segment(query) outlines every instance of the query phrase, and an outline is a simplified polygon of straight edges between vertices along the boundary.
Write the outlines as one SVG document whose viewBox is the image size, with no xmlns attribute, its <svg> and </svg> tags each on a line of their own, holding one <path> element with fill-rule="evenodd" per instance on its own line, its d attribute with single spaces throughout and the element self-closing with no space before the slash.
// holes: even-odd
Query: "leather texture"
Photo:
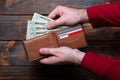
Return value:
<svg viewBox="0 0 120 80">
<path fill-rule="evenodd" d="M 58 47 L 58 44 L 55 35 L 54 37 L 54 33 L 50 32 L 52 33 L 49 33 L 45 35 L 38 37 L 28 40 L 26 40 L 25 39 L 24 44 L 26 51 L 26 52 L 28 56 L 29 61 L 33 61 L 39 59 L 44 57 L 40 55 L 39 50 L 40 48 L 44 48 L 49 47 L 49 48 Z"/>
<path fill-rule="evenodd" d="M 47 48 L 45 47 L 52 48 L 63 46 L 65 46 L 73 48 L 79 48 L 87 46 L 87 43 L 85 37 L 84 32 L 81 28 L 81 27 L 78 26 L 77 28 L 61 30 L 59 31 L 51 32 L 42 36 L 39 36 L 39 37 L 28 40 L 25 40 L 24 43 L 25 48 L 28 55 L 29 61 L 33 61 L 44 57 L 45 56 L 41 56 L 39 52 L 40 47 L 41 48 Z"/>
<path fill-rule="evenodd" d="M 86 40 L 85 37 L 84 32 L 80 32 L 80 33 L 69 36 L 65 37 L 67 38 L 60 39 L 60 38 L 57 34 L 57 38 L 59 46 L 65 46 L 73 48 L 79 48 L 87 46 Z"/>
</svg>

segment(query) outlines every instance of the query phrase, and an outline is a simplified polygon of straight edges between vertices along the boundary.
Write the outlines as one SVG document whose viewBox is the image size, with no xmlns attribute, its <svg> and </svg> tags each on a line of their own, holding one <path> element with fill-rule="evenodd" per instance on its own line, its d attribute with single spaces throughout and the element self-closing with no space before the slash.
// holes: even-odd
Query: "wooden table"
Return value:
<svg viewBox="0 0 120 80">
<path fill-rule="evenodd" d="M 109 0 L 105 0 L 58 0 L 0 0 L 0 80 L 71 80 L 89 80 L 87 79 L 94 80 L 101 80 L 100 78 L 83 69 L 82 69 L 78 66 L 73 65 L 69 65 L 53 66 L 40 64 L 38 61 L 32 62 L 33 63 L 28 62 L 25 50 L 24 49 L 22 41 L 25 40 L 27 25 L 27 21 L 31 19 L 34 12 L 41 13 L 39 14 L 47 15 L 58 5 L 63 5 L 78 8 L 84 8 L 88 7 L 105 3 L 105 2 Z M 116 27 L 107 28 L 105 27 L 101 28 L 93 29 L 90 24 L 83 24 L 84 28 L 86 37 L 88 43 L 88 47 L 82 49 L 83 51 L 90 50 L 95 52 L 101 55 L 103 55 L 111 57 L 115 57 L 120 58 L 120 49 L 119 51 L 120 43 L 120 28 Z M 116 0 L 110 0 L 112 1 L 110 2 L 114 1 Z"/>
</svg>

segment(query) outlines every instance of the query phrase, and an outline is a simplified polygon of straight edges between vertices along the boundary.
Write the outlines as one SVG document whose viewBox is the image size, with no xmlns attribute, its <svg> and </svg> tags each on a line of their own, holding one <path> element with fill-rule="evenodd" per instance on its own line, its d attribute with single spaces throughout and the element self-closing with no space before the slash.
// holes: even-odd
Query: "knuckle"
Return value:
<svg viewBox="0 0 120 80">
<path fill-rule="evenodd" d="M 64 6 L 61 5 L 58 5 L 57 8 L 60 9 Z"/>
</svg>

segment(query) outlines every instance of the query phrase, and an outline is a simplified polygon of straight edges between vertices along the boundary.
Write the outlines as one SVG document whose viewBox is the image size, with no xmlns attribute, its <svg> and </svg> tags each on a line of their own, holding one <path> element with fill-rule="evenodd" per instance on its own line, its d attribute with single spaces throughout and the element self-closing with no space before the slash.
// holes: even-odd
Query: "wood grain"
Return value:
<svg viewBox="0 0 120 80">
<path fill-rule="evenodd" d="M 27 21 L 30 20 L 31 20 L 32 16 L 0 16 L 0 40 L 25 40 L 27 28 Z M 90 25 L 83 25 L 83 26 L 87 40 L 114 40 L 112 39 L 116 40 L 120 40 L 120 28 L 118 27 L 108 27 L 110 28 L 106 27 L 94 29 L 90 27 L 93 27 Z"/>
<path fill-rule="evenodd" d="M 94 0 L 56 0 L 58 1 L 54 0 L 0 0 L 1 3 L 0 10 L 1 13 L 0 14 L 5 14 L 3 15 L 8 14 L 34 14 L 32 13 L 37 12 L 43 14 L 47 14 L 51 12 L 56 6 L 61 5 L 73 7 L 78 8 L 84 8 L 92 6 L 101 4 L 105 3 L 105 0 L 96 0 L 98 1 Z"/>
<path fill-rule="evenodd" d="M 28 60 L 26 52 L 23 44 L 22 41 L 0 41 L 0 65 L 7 66 L 12 66 L 10 65 L 18 66 L 23 65 L 21 66 L 32 65 L 30 66 L 34 65 L 34 66 L 39 64 L 39 61 L 34 62 L 36 63 L 32 62 L 28 62 Z M 120 53 L 119 55 L 120 51 L 119 49 L 120 45 L 120 40 L 88 40 L 87 43 L 88 41 L 88 46 L 83 49 L 86 49 L 88 52 L 88 50 L 101 54 L 105 54 L 105 56 L 108 56 L 120 58 Z M 12 44 L 12 47 L 10 44 L 13 43 L 15 44 Z M 6 46 L 10 45 L 9 47 Z"/>
<path fill-rule="evenodd" d="M 111 2 L 120 1 L 118 0 L 0 0 L 0 80 L 102 80 L 102 79 L 95 75 L 75 65 L 66 65 L 58 66 L 44 65 L 39 63 L 39 61 L 32 62 L 28 62 L 28 60 L 24 46 L 22 42 L 25 39 L 27 27 L 27 21 L 31 19 L 34 12 L 38 12 L 39 13 L 47 16 L 56 6 L 61 5 L 77 8 L 86 8 L 92 6 L 103 4 L 106 2 Z M 84 48 L 79 49 L 83 51 L 87 51 L 89 50 L 94 52 L 97 54 L 110 57 L 119 58 L 120 58 L 120 49 L 119 51 L 120 44 L 120 28 L 118 27 L 106 27 L 94 29 L 90 24 L 84 24 L 83 26 L 88 44 L 88 46 Z"/>
</svg>

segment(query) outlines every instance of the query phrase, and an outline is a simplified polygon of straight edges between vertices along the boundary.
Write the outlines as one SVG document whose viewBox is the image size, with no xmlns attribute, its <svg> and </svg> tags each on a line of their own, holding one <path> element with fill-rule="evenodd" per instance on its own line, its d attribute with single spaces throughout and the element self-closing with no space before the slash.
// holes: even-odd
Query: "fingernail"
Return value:
<svg viewBox="0 0 120 80">
<path fill-rule="evenodd" d="M 49 22 L 47 25 L 48 30 L 49 29 L 51 29 L 51 24 Z"/>
<path fill-rule="evenodd" d="M 44 54 L 44 49 L 42 48 L 38 51 L 42 54 Z"/>
</svg>

